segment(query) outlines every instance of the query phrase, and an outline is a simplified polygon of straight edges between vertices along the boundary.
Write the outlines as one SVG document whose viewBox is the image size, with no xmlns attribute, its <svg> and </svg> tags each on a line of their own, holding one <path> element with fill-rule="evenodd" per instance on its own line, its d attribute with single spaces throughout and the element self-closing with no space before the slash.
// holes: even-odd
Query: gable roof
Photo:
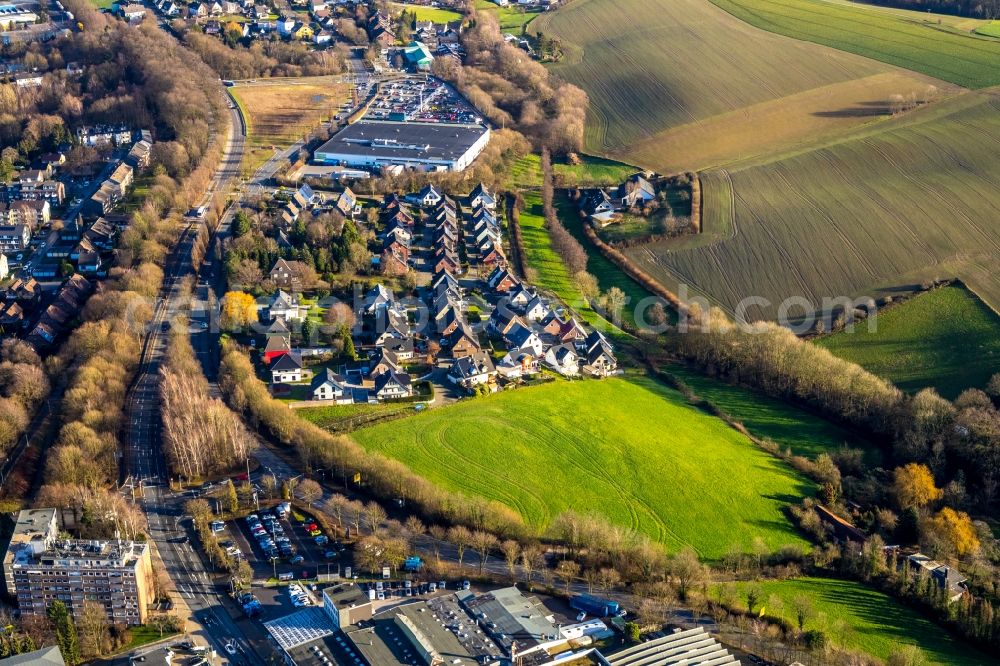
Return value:
<svg viewBox="0 0 1000 666">
<path fill-rule="evenodd" d="M 300 352 L 290 352 L 277 358 L 272 364 L 270 368 L 271 372 L 301 370 L 302 365 Z"/>
</svg>

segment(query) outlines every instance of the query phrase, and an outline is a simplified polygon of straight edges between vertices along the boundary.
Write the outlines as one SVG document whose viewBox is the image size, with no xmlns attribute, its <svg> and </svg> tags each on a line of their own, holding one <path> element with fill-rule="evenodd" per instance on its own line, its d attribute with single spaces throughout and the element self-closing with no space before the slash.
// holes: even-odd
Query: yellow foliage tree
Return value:
<svg viewBox="0 0 1000 666">
<path fill-rule="evenodd" d="M 901 508 L 921 507 L 933 501 L 940 499 L 943 494 L 942 490 L 936 487 L 932 473 L 925 465 L 911 463 L 895 469 L 894 476 L 894 489 L 897 500 Z"/>
<path fill-rule="evenodd" d="M 258 321 L 256 302 L 252 295 L 239 291 L 229 291 L 224 296 L 221 302 L 221 326 L 228 330 L 235 330 L 244 329 Z"/>
<path fill-rule="evenodd" d="M 970 516 L 966 513 L 946 507 L 926 522 L 924 529 L 932 531 L 935 536 L 953 549 L 960 556 L 975 553 L 980 548 L 980 542 Z"/>
</svg>

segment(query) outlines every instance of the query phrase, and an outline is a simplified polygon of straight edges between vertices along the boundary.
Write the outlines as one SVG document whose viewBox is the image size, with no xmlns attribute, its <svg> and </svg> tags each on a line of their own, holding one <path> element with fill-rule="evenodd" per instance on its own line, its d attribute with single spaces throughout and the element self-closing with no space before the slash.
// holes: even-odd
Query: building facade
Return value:
<svg viewBox="0 0 1000 666">
<path fill-rule="evenodd" d="M 12 575 L 18 607 L 23 615 L 45 615 L 48 607 L 56 600 L 63 601 L 73 616 L 78 619 L 86 601 L 95 602 L 105 606 L 109 622 L 135 626 L 146 622 L 150 605 L 155 598 L 149 545 L 136 542 L 65 540 L 56 542 L 41 552 L 30 549 L 20 551 L 11 564 Z"/>
</svg>

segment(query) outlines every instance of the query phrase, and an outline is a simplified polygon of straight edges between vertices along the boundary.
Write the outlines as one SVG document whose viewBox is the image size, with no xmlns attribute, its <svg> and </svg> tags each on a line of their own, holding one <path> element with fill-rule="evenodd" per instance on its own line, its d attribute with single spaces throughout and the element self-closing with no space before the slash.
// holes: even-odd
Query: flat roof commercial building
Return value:
<svg viewBox="0 0 1000 666">
<path fill-rule="evenodd" d="M 374 170 L 394 166 L 423 170 L 461 171 L 467 168 L 485 148 L 490 138 L 490 128 L 476 124 L 420 123 L 382 121 L 361 121 L 346 127 L 315 151 L 314 159 L 318 164 L 337 165 Z"/>
<path fill-rule="evenodd" d="M 132 626 L 146 623 L 148 610 L 155 597 L 149 545 L 137 542 L 68 540 L 57 542 L 39 552 L 32 548 L 17 550 L 11 566 L 17 603 L 22 614 L 44 616 L 51 603 L 57 600 L 63 601 L 72 615 L 78 619 L 85 602 L 94 602 L 104 605 L 109 622 Z"/>
</svg>

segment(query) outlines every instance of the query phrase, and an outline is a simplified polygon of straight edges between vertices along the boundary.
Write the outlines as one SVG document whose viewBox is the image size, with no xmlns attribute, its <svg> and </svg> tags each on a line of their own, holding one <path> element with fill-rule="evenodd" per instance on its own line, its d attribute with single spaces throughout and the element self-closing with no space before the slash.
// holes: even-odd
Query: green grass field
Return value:
<svg viewBox="0 0 1000 666">
<path fill-rule="evenodd" d="M 883 311 L 875 319 L 876 331 L 870 331 L 867 323 L 858 324 L 853 332 L 842 332 L 819 339 L 817 343 L 834 353 L 894 382 L 903 390 L 914 391 L 930 386 L 949 399 L 953 399 L 963 390 L 970 387 L 983 388 L 994 373 L 1000 372 L 1000 317 L 964 287 L 953 285 L 938 288 Z"/>
<path fill-rule="evenodd" d="M 424 477 L 447 488 L 500 501 L 521 513 L 529 524 L 541 530 L 559 513 L 566 510 L 603 515 L 616 523 L 644 533 L 674 550 L 691 543 L 704 558 L 717 559 L 732 545 L 747 546 L 758 535 L 773 549 L 785 544 L 807 545 L 786 519 L 782 508 L 814 490 L 811 484 L 718 419 L 691 407 L 681 394 L 647 378 L 616 379 L 556 382 L 463 402 L 354 432 L 353 437 L 367 448 L 398 458 Z"/>
<path fill-rule="evenodd" d="M 698 397 L 741 424 L 756 438 L 773 441 L 783 449 L 789 448 L 795 454 L 814 458 L 823 453 L 828 453 L 845 446 L 864 449 L 869 462 L 877 463 L 881 456 L 879 450 L 863 437 L 809 412 L 751 390 L 729 384 L 697 373 L 680 365 L 670 365 L 660 368 L 664 372 L 681 381 Z"/>
<path fill-rule="evenodd" d="M 919 19 L 818 0 L 711 0 L 715 4 L 750 24 L 765 30 L 832 47 L 919 72 L 966 87 L 981 88 L 1000 84 L 1000 43 L 948 30 L 940 30 L 935 16 Z"/>
<path fill-rule="evenodd" d="M 476 0 L 475 5 L 477 12 L 485 12 L 493 14 L 497 19 L 502 31 L 513 32 L 519 35 L 523 25 L 526 25 L 536 18 L 541 12 L 537 11 L 529 11 L 522 7 L 512 6 L 500 7 L 495 3 L 490 0 Z"/>
<path fill-rule="evenodd" d="M 855 582 L 817 578 L 802 578 L 782 581 L 765 581 L 757 584 L 763 592 L 761 602 L 769 615 L 781 616 L 795 624 L 794 602 L 797 596 L 809 599 L 816 615 L 805 623 L 805 630 L 823 630 L 832 642 L 848 650 L 864 652 L 884 661 L 904 643 L 918 646 L 930 663 L 954 666 L 973 666 L 994 662 L 991 658 L 956 639 L 939 626 L 884 594 Z M 736 596 L 734 603 L 737 608 L 747 608 L 742 592 L 748 583 L 731 584 Z M 770 599 L 773 594 L 780 605 L 776 608 Z"/>
<path fill-rule="evenodd" d="M 782 299 L 802 296 L 815 307 L 822 307 L 824 298 L 895 295 L 928 279 L 959 277 L 994 308 L 1000 306 L 1000 276 L 995 269 L 1000 243 L 996 211 L 1000 209 L 1000 165 L 1000 99 L 988 93 L 972 92 L 910 112 L 888 123 L 855 131 L 848 137 L 817 148 L 725 171 L 711 171 L 702 175 L 704 196 L 703 235 L 678 242 L 668 241 L 627 250 L 626 254 L 675 292 L 682 283 L 733 313 L 748 294 L 766 298 L 770 303 L 751 306 L 746 313 L 752 318 L 775 319 Z"/>
<path fill-rule="evenodd" d="M 547 12 L 531 23 L 531 30 L 560 38 L 567 56 L 551 68 L 561 77 L 585 89 L 590 98 L 586 132 L 587 151 L 666 172 L 698 169 L 801 144 L 879 118 L 891 94 L 921 93 L 934 82 L 944 92 L 947 84 L 848 53 L 756 29 L 705 0 L 579 0 L 555 12 Z"/>
<path fill-rule="evenodd" d="M 535 192 L 524 192 L 524 208 L 520 215 L 520 225 L 528 265 L 538 273 L 534 284 L 553 293 L 582 317 L 586 321 L 592 324 L 601 318 L 599 314 L 593 310 L 583 297 L 573 280 L 566 266 L 553 247 L 551 239 L 544 227 L 543 207 L 540 194 Z"/>
<path fill-rule="evenodd" d="M 994 20 L 975 29 L 976 34 L 997 38 L 1000 38 L 1000 21 Z"/>
<path fill-rule="evenodd" d="M 576 206 L 563 191 L 556 193 L 555 205 L 560 219 L 569 232 L 574 235 L 588 253 L 587 271 L 597 279 L 601 291 L 605 292 L 614 287 L 621 289 L 628 299 L 622 316 L 627 323 L 635 323 L 635 308 L 646 299 L 652 296 L 646 289 L 627 276 L 615 265 L 594 249 L 583 233 L 583 222 L 576 212 Z M 676 314 L 671 308 L 666 312 L 672 321 L 676 320 Z"/>
<path fill-rule="evenodd" d="M 579 164 L 570 164 L 564 161 L 554 160 L 553 171 L 557 187 L 586 187 L 619 185 L 626 178 L 640 170 L 636 167 L 613 160 L 590 155 L 582 154 L 579 158 Z M 520 159 L 514 164 L 510 174 L 510 185 L 522 189 L 538 189 L 541 184 L 541 175 L 540 154 L 532 153 Z"/>
<path fill-rule="evenodd" d="M 462 20 L 462 15 L 456 11 L 419 5 L 410 5 L 402 3 L 391 3 L 395 14 L 404 10 L 415 13 L 417 21 L 431 21 L 435 23 L 447 23 Z"/>
</svg>

